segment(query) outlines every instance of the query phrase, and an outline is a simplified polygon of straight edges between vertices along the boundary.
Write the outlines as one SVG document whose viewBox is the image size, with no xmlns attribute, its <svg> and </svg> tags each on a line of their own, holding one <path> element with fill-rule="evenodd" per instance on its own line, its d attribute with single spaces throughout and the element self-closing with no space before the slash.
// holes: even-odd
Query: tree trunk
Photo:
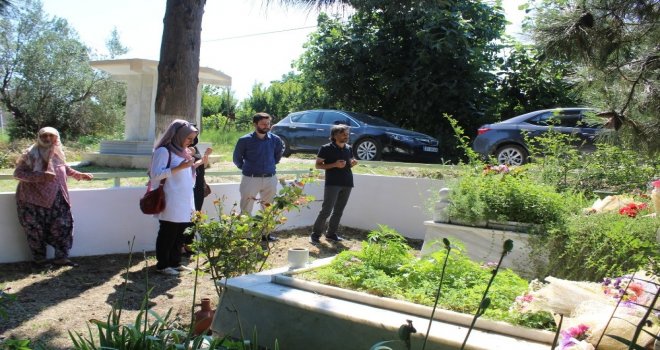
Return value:
<svg viewBox="0 0 660 350">
<path fill-rule="evenodd" d="M 199 78 L 199 63 L 201 40 L 201 26 L 206 0 L 167 0 L 158 70 L 158 81 L 155 104 L 156 129 L 155 133 L 156 139 L 161 135 L 173 119 L 182 119 L 194 122 L 197 101 L 196 97 Z"/>
</svg>

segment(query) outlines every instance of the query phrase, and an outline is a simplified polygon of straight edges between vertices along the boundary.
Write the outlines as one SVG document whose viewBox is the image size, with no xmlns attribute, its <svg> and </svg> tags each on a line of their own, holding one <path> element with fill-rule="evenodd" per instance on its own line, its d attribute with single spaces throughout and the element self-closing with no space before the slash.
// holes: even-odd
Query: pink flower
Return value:
<svg viewBox="0 0 660 350">
<path fill-rule="evenodd" d="M 526 295 L 516 297 L 516 300 L 517 302 L 526 303 L 532 302 L 534 299 L 533 295 L 529 294 L 524 294 Z"/>
<path fill-rule="evenodd" d="M 641 283 L 637 282 L 632 282 L 628 287 L 629 290 L 633 292 L 634 292 L 637 297 L 641 296 L 644 292 L 644 287 Z"/>
<path fill-rule="evenodd" d="M 583 324 L 579 325 L 571 328 L 570 327 L 568 331 L 571 336 L 579 340 L 582 340 L 587 337 L 585 336 L 587 332 L 589 329 L 589 327 Z"/>
<path fill-rule="evenodd" d="M 560 343 L 560 349 L 562 350 L 569 349 L 578 344 L 589 337 L 589 327 L 583 324 L 578 325 L 568 329 L 560 332 L 562 336 Z"/>
</svg>

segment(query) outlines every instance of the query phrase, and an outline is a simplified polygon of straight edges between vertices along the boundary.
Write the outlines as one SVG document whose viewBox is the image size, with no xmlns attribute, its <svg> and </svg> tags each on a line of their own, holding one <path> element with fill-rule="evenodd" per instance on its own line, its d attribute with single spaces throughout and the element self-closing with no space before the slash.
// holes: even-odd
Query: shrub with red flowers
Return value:
<svg viewBox="0 0 660 350">
<path fill-rule="evenodd" d="M 635 218 L 639 213 L 641 211 L 647 208 L 649 206 L 645 203 L 636 203 L 632 202 L 619 209 L 619 214 L 624 215 L 626 215 L 632 218 Z"/>
</svg>

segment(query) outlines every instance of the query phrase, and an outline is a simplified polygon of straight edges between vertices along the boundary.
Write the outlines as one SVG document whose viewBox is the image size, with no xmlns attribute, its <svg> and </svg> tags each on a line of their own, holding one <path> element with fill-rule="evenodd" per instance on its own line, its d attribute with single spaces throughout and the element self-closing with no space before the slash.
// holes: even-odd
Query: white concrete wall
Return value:
<svg viewBox="0 0 660 350">
<path fill-rule="evenodd" d="M 74 240 L 71 256 L 85 256 L 129 252 L 129 243 L 135 235 L 134 252 L 149 251 L 154 250 L 158 223 L 152 216 L 141 214 L 138 205 L 139 199 L 144 193 L 145 187 L 123 187 L 116 188 L 81 190 L 71 190 L 70 194 L 75 225 Z M 442 181 L 426 179 L 355 175 L 355 186 L 342 219 L 342 225 L 369 230 L 378 228 L 378 224 L 388 225 L 407 237 L 423 239 L 425 232 L 424 221 L 431 218 L 427 203 L 432 191 L 437 191 L 442 185 Z M 4 263 L 31 260 L 24 233 L 18 222 L 14 193 L 0 193 L 0 263 Z M 288 222 L 281 228 L 289 228 L 312 225 L 318 213 L 323 194 L 323 181 L 306 187 L 306 192 L 316 197 L 316 201 L 311 203 L 309 208 L 302 208 L 300 212 L 293 212 L 288 215 Z M 215 213 L 212 200 L 225 194 L 227 210 L 231 209 L 233 203 L 239 202 L 238 183 L 229 184 L 211 184 L 213 192 L 205 201 L 204 210 L 211 214 Z M 49 247 L 49 257 L 53 256 Z"/>
<path fill-rule="evenodd" d="M 368 175 L 357 175 L 354 177 L 355 187 L 351 193 L 350 199 L 342 218 L 341 224 L 352 227 L 366 229 L 378 229 L 378 224 L 390 226 L 406 237 L 423 239 L 426 231 L 424 221 L 431 219 L 432 215 L 428 209 L 430 205 L 428 202 L 432 196 L 432 192 L 437 192 L 443 186 L 444 181 L 420 178 L 389 177 Z M 322 194 L 317 197 L 322 199 Z"/>
</svg>

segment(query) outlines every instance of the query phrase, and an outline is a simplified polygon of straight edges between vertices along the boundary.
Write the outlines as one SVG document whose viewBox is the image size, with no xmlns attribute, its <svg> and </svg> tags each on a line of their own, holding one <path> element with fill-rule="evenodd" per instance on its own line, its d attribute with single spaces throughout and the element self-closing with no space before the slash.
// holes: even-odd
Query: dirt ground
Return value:
<svg viewBox="0 0 660 350">
<path fill-rule="evenodd" d="M 16 302 L 10 303 L 7 308 L 9 319 L 0 319 L 0 338 L 31 339 L 34 343 L 39 343 L 50 349 L 67 349 L 71 347 L 68 330 L 87 334 L 88 319 L 97 319 L 105 321 L 113 305 L 118 299 L 124 287 L 126 270 L 129 263 L 129 256 L 125 254 L 82 257 L 72 258 L 80 267 L 35 268 L 29 262 L 6 264 L 0 264 L 0 287 L 16 297 Z M 182 325 L 190 324 L 193 298 L 194 274 L 188 273 L 175 277 L 156 274 L 154 252 L 149 252 L 146 257 L 141 254 L 132 256 L 122 317 L 125 324 L 134 322 L 147 288 L 153 288 L 149 301 L 152 309 L 163 316 L 171 309 L 171 318 L 178 317 Z M 267 263 L 272 267 L 287 266 L 287 250 L 293 247 L 309 247 L 311 259 L 325 258 L 347 249 L 358 250 L 367 235 L 366 231 L 342 227 L 340 233 L 346 240 L 337 244 L 330 244 L 322 238 L 321 246 L 313 246 L 308 241 L 310 227 L 279 232 L 274 235 L 280 239 L 273 244 Z M 209 297 L 215 307 L 217 296 L 209 275 L 205 274 L 198 279 L 196 303 L 203 297 Z M 421 246 L 421 241 L 410 242 L 418 250 Z M 195 261 L 190 261 L 188 267 L 195 267 Z"/>
</svg>

